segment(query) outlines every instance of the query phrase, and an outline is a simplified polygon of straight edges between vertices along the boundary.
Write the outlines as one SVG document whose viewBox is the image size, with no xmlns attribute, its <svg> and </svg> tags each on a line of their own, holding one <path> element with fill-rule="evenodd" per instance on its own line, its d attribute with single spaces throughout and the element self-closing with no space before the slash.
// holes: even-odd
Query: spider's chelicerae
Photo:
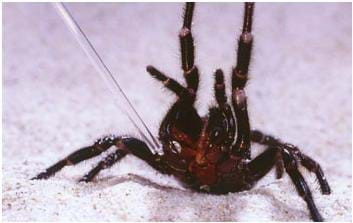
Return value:
<svg viewBox="0 0 353 223">
<path fill-rule="evenodd" d="M 242 32 L 238 41 L 237 61 L 232 73 L 232 86 L 231 103 L 228 102 L 225 92 L 224 76 L 222 70 L 216 70 L 214 89 L 217 106 L 211 107 L 207 116 L 200 117 L 194 106 L 199 82 L 199 73 L 197 67 L 194 63 L 194 43 L 191 31 L 194 3 L 187 3 L 185 8 L 183 25 L 179 34 L 182 66 L 186 83 L 185 87 L 152 66 L 147 66 L 147 71 L 156 79 L 162 82 L 166 88 L 175 93 L 179 97 L 167 113 L 160 126 L 159 133 L 159 139 L 163 147 L 163 154 L 153 154 L 146 143 L 136 138 L 116 136 L 105 137 L 96 141 L 93 145 L 82 148 L 66 157 L 32 179 L 46 179 L 53 175 L 65 166 L 75 164 L 96 156 L 114 145 L 117 149 L 106 157 L 94 168 L 83 177 L 80 181 L 90 182 L 102 169 L 108 168 L 128 154 L 132 154 L 145 161 L 154 168 L 162 173 L 175 176 L 188 187 L 200 192 L 219 194 L 249 190 L 275 166 L 276 172 L 276 177 L 281 178 L 285 170 L 293 183 L 298 193 L 307 204 L 311 217 L 315 221 L 322 221 L 323 219 L 316 207 L 310 189 L 297 167 L 301 165 L 315 174 L 318 180 L 322 194 L 330 194 L 331 190 L 319 164 L 292 145 L 256 130 L 250 130 L 247 108 L 247 100 L 244 88 L 248 79 L 248 70 L 251 54 L 253 40 L 252 29 L 252 22 L 254 3 L 245 3 L 245 11 Z M 265 151 L 251 160 L 251 142 L 267 146 Z"/>
</svg>

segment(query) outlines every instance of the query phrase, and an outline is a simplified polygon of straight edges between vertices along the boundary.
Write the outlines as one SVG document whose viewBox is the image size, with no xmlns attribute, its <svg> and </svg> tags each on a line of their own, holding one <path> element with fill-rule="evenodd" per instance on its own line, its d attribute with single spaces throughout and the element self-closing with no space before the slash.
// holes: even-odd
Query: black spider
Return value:
<svg viewBox="0 0 353 223">
<path fill-rule="evenodd" d="M 218 106 L 209 108 L 209 114 L 205 117 L 200 117 L 194 107 L 199 81 L 199 73 L 194 61 L 194 43 L 191 30 L 194 3 L 186 3 L 183 25 L 179 34 L 182 66 L 187 86 L 185 87 L 162 73 L 152 66 L 147 66 L 147 71 L 156 79 L 162 82 L 165 86 L 179 97 L 167 113 L 160 126 L 159 139 L 163 147 L 163 154 L 153 154 L 144 141 L 132 137 L 110 136 L 98 140 L 92 145 L 76 151 L 39 174 L 32 179 L 47 179 L 65 166 L 75 164 L 98 155 L 112 146 L 116 146 L 116 150 L 103 159 L 99 164 L 83 177 L 80 181 L 90 182 L 103 169 L 108 168 L 128 154 L 132 154 L 145 161 L 158 171 L 175 176 L 188 187 L 197 191 L 216 194 L 223 194 L 251 189 L 255 184 L 275 166 L 277 178 L 281 178 L 285 170 L 295 186 L 298 193 L 305 201 L 309 209 L 313 221 L 324 221 L 316 207 L 309 188 L 298 168 L 301 165 L 316 174 L 322 194 L 330 194 L 331 190 L 318 163 L 303 153 L 296 147 L 256 130 L 250 130 L 247 108 L 247 100 L 244 88 L 248 79 L 248 70 L 253 40 L 252 32 L 252 22 L 254 3 L 245 3 L 245 11 L 242 32 L 238 42 L 237 63 L 232 72 L 232 86 L 231 105 L 227 101 L 223 73 L 220 69 L 215 72 L 215 96 Z M 252 159 L 250 150 L 251 142 L 268 146 L 263 153 Z"/>
</svg>

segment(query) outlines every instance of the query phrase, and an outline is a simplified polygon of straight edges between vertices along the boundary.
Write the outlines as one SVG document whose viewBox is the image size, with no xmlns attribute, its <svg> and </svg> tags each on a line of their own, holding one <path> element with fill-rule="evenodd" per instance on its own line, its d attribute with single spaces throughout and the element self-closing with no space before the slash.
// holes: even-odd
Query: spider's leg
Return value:
<svg viewBox="0 0 353 223">
<path fill-rule="evenodd" d="M 284 165 L 281 154 L 279 153 L 277 148 L 273 146 L 269 146 L 265 151 L 265 152 L 261 154 L 254 159 L 249 163 L 249 166 L 253 174 L 252 173 L 253 180 L 254 182 L 259 180 L 271 170 L 273 166 L 275 166 L 276 176 L 277 180 L 278 179 L 282 178 L 284 171 Z"/>
<path fill-rule="evenodd" d="M 250 172 L 250 178 L 251 184 L 256 182 L 262 178 L 264 176 L 272 169 L 275 164 L 277 159 L 278 149 L 278 148 L 273 146 L 269 146 L 265 151 L 253 159 L 248 165 Z"/>
<path fill-rule="evenodd" d="M 321 193 L 326 195 L 331 193 L 331 189 L 328 183 L 321 167 L 318 163 L 308 156 L 304 154 L 296 147 L 290 144 L 285 143 L 287 144 L 281 144 L 281 146 L 282 146 L 296 155 L 299 159 L 301 165 L 311 172 L 315 173 L 316 177 L 318 180 L 320 187 Z"/>
<path fill-rule="evenodd" d="M 236 88 L 243 89 L 246 83 L 248 79 L 248 72 L 251 56 L 252 47 L 253 41 L 253 36 L 251 32 L 252 30 L 252 22 L 254 7 L 254 3 L 245 3 L 245 6 L 242 33 L 238 41 L 238 46 L 236 66 L 233 70 L 232 77 L 232 86 L 233 90 L 238 89 Z"/>
<path fill-rule="evenodd" d="M 119 150 L 119 149 L 112 153 L 111 153 L 98 163 L 98 165 L 91 170 L 79 180 L 80 182 L 84 181 L 85 182 L 89 182 L 93 180 L 93 179 L 101 170 L 109 168 L 115 163 L 121 159 L 126 156 L 127 152 L 123 150 Z"/>
<path fill-rule="evenodd" d="M 300 153 L 301 163 L 304 167 L 310 171 L 315 173 L 320 185 L 321 191 L 324 194 L 329 194 L 331 193 L 331 189 L 324 175 L 323 171 L 318 163 L 308 156 L 304 154 Z"/>
<path fill-rule="evenodd" d="M 315 173 L 319 183 L 322 194 L 330 194 L 331 190 L 329 185 L 324 175 L 323 171 L 318 163 L 308 156 L 302 153 L 299 149 L 292 145 L 283 143 L 279 140 L 273 137 L 274 136 L 267 135 L 257 130 L 252 130 L 251 133 L 251 140 L 254 142 L 259 143 L 264 145 L 275 146 L 277 145 L 285 148 L 298 156 L 301 165 L 303 166 L 311 172 Z"/>
<path fill-rule="evenodd" d="M 170 145 L 163 148 L 165 152 L 167 147 L 172 150 L 172 141 L 171 130 L 173 126 L 177 128 L 185 133 L 192 138 L 196 139 L 201 131 L 202 121 L 196 110 L 192 105 L 195 99 L 196 95 L 191 91 L 183 86 L 173 79 L 167 76 L 152 66 L 147 66 L 147 71 L 156 79 L 162 82 L 165 86 L 167 88 L 176 94 L 179 98 L 168 111 L 160 126 L 159 137 L 163 145 Z"/>
<path fill-rule="evenodd" d="M 85 147 L 78 150 L 69 155 L 65 158 L 59 161 L 45 170 L 45 171 L 40 173 L 35 177 L 31 179 L 46 179 L 53 175 L 64 167 L 68 165 L 74 165 L 80 162 L 94 157 L 100 154 L 108 149 L 121 139 L 121 137 L 110 136 L 99 139 L 91 146 Z"/>
<path fill-rule="evenodd" d="M 265 135 L 261 132 L 257 130 L 252 130 L 251 133 L 251 141 L 254 142 L 265 145 L 274 147 L 280 144 L 282 143 L 277 139 L 269 135 Z M 282 178 L 284 170 L 284 164 L 281 155 L 281 153 L 278 153 L 276 156 L 275 168 L 276 174 L 276 178 L 278 179 Z"/>
<path fill-rule="evenodd" d="M 298 193 L 304 200 L 306 202 L 312 218 L 314 221 L 318 221 L 322 222 L 324 220 L 323 219 L 318 210 L 313 200 L 312 195 L 310 189 L 307 184 L 301 173 L 300 173 L 298 169 L 298 165 L 294 155 L 289 151 L 285 148 L 282 148 L 282 155 L 286 171 L 290 177 L 295 186 Z"/>
<path fill-rule="evenodd" d="M 131 154 L 144 161 L 152 167 L 162 173 L 167 173 L 168 175 L 168 169 L 163 162 L 163 158 L 161 155 L 157 154 L 153 154 L 149 148 L 146 143 L 136 138 L 128 137 L 130 138 L 122 138 L 120 142 L 117 145 L 118 148 L 123 150 L 127 152 L 129 154 Z"/>
<path fill-rule="evenodd" d="M 80 181 L 89 182 L 93 180 L 93 179 L 101 170 L 109 168 L 118 161 L 120 160 L 128 154 L 131 154 L 145 161 L 154 168 L 163 172 L 163 167 L 160 161 L 160 156 L 157 154 L 153 154 L 146 144 L 142 141 L 138 139 L 130 137 L 122 138 L 114 144 L 117 148 L 116 152 L 111 153 L 101 161 L 90 171 L 86 175 L 80 179 Z"/>
<path fill-rule="evenodd" d="M 173 92 L 181 99 L 187 99 L 194 100 L 195 96 L 192 92 L 190 92 L 184 87 L 176 81 L 173 79 L 167 76 L 158 70 L 154 67 L 150 65 L 148 67 L 147 65 L 147 70 L 151 75 L 151 76 L 160 81 L 164 84 L 164 86 Z"/>
<path fill-rule="evenodd" d="M 195 94 L 198 88 L 199 80 L 199 75 L 197 67 L 194 64 L 195 53 L 194 52 L 194 42 L 191 31 L 193 14 L 195 3 L 191 2 L 187 2 L 185 6 L 184 12 L 184 16 L 183 25 L 180 31 L 179 35 L 180 45 L 182 68 L 184 72 L 184 76 L 187 84 L 187 89 Z"/>
<path fill-rule="evenodd" d="M 221 109 L 225 116 L 227 121 L 228 126 L 227 131 L 228 137 L 226 145 L 230 145 L 234 141 L 235 131 L 235 122 L 232 111 L 230 106 L 227 102 L 227 99 L 225 90 L 224 75 L 222 70 L 218 69 L 215 73 L 215 81 L 216 79 L 214 86 L 215 93 L 215 97 L 220 109 Z"/>
<path fill-rule="evenodd" d="M 280 153 L 278 153 L 276 159 L 275 167 L 276 179 L 279 179 L 283 177 L 284 169 L 284 163 L 282 157 Z"/>
<path fill-rule="evenodd" d="M 276 163 L 278 158 L 278 153 L 280 153 L 282 158 L 285 169 L 295 186 L 298 193 L 304 200 L 306 202 L 312 218 L 315 221 L 323 221 L 323 219 L 318 211 L 314 202 L 312 196 L 311 192 L 305 180 L 301 174 L 298 169 L 298 165 L 296 157 L 293 153 L 282 146 L 278 145 L 279 146 L 269 146 L 268 149 L 251 161 L 248 165 L 248 170 L 250 171 L 248 175 L 249 179 L 249 184 L 253 184 L 259 180 L 269 172 L 273 167 Z"/>
<path fill-rule="evenodd" d="M 248 115 L 247 106 L 246 95 L 244 89 L 246 83 L 248 79 L 248 70 L 250 61 L 252 46 L 253 38 L 251 33 L 252 23 L 252 19 L 254 7 L 254 3 L 245 3 L 245 9 L 243 25 L 242 33 L 240 36 L 238 43 L 238 47 L 236 67 L 232 70 L 232 103 L 234 110 L 236 118 L 238 128 L 237 139 L 235 144 L 233 148 L 233 153 L 238 154 L 250 160 L 250 127 Z"/>
</svg>

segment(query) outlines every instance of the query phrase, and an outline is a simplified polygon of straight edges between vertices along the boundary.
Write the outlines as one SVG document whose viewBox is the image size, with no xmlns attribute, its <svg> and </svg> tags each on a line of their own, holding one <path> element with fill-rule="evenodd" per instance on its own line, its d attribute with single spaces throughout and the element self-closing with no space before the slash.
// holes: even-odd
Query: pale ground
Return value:
<svg viewBox="0 0 353 223">
<path fill-rule="evenodd" d="M 2 216 L 4 221 L 84 220 L 89 221 L 139 220 L 150 221 L 253 221 L 257 220 L 298 221 L 309 221 L 308 210 L 287 176 L 280 180 L 275 180 L 272 172 L 251 191 L 220 196 L 200 194 L 182 189 L 173 177 L 161 175 L 141 161 L 129 156 L 109 170 L 104 170 L 93 184 L 77 183 L 78 179 L 92 167 L 101 157 L 83 163 L 74 167 L 68 167 L 47 181 L 29 181 L 33 176 L 77 148 L 91 144 L 96 138 L 109 133 L 137 135 L 130 123 L 115 106 L 111 95 L 64 24 L 49 4 L 33 4 L 3 3 L 3 119 Z M 327 221 L 351 221 L 352 167 L 351 68 L 351 4 L 258 4 L 255 13 L 255 44 L 250 80 L 247 90 L 252 127 L 261 129 L 296 145 L 321 164 L 334 192 L 329 196 L 321 195 L 313 175 L 305 172 L 319 210 Z M 182 4 L 68 4 L 71 10 L 110 68 L 116 75 L 139 112 L 155 134 L 163 116 L 175 97 L 148 76 L 145 70 L 146 65 L 152 64 L 179 80 L 183 81 L 179 63 L 177 34 L 181 23 Z M 196 9 L 194 32 L 197 46 L 197 63 L 201 72 L 201 87 L 197 104 L 201 114 L 205 114 L 209 105 L 214 101 L 212 94 L 212 71 L 220 66 L 228 75 L 235 60 L 235 44 L 241 24 L 242 4 L 199 4 Z"/>
</svg>

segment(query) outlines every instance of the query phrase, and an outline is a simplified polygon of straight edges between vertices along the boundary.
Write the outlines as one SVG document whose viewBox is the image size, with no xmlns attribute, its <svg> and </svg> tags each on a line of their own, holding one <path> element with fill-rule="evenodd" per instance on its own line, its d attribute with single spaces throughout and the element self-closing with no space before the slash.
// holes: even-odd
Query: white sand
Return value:
<svg viewBox="0 0 353 223">
<path fill-rule="evenodd" d="M 49 4 L 26 4 L 4 3 L 3 38 L 4 49 L 3 88 L 3 151 L 2 212 L 4 221 L 71 220 L 111 221 L 115 220 L 176 221 L 244 221 L 267 220 L 290 221 L 310 221 L 308 211 L 287 176 L 280 180 L 275 180 L 272 172 L 250 191 L 220 196 L 200 194 L 183 189 L 174 178 L 162 175 L 131 155 L 109 170 L 104 170 L 93 184 L 77 183 L 78 179 L 91 168 L 102 156 L 73 167 L 68 167 L 49 180 L 43 181 L 29 181 L 33 176 L 77 148 L 91 144 L 96 138 L 109 133 L 136 135 L 136 131 L 115 106 L 111 95 L 61 20 Z M 304 171 L 306 177 L 313 191 L 316 203 L 324 218 L 329 221 L 351 221 L 352 208 L 351 203 L 352 188 L 351 115 L 351 58 L 351 4 L 258 4 L 255 13 L 255 44 L 250 80 L 247 90 L 252 127 L 261 129 L 296 145 L 322 165 L 333 191 L 329 196 L 320 195 L 314 176 Z M 163 116 L 175 97 L 148 76 L 145 70 L 146 65 L 152 64 L 179 80 L 183 81 L 179 65 L 177 33 L 181 24 L 181 4 L 69 4 L 70 8 L 111 69 L 118 77 L 136 107 L 156 135 Z M 241 24 L 242 4 L 199 4 L 196 9 L 194 32 L 197 46 L 197 63 L 201 71 L 201 87 L 197 104 L 201 114 L 205 114 L 209 105 L 214 102 L 212 94 L 212 73 L 215 68 L 222 67 L 228 75 L 235 60 L 235 43 Z"/>
</svg>

